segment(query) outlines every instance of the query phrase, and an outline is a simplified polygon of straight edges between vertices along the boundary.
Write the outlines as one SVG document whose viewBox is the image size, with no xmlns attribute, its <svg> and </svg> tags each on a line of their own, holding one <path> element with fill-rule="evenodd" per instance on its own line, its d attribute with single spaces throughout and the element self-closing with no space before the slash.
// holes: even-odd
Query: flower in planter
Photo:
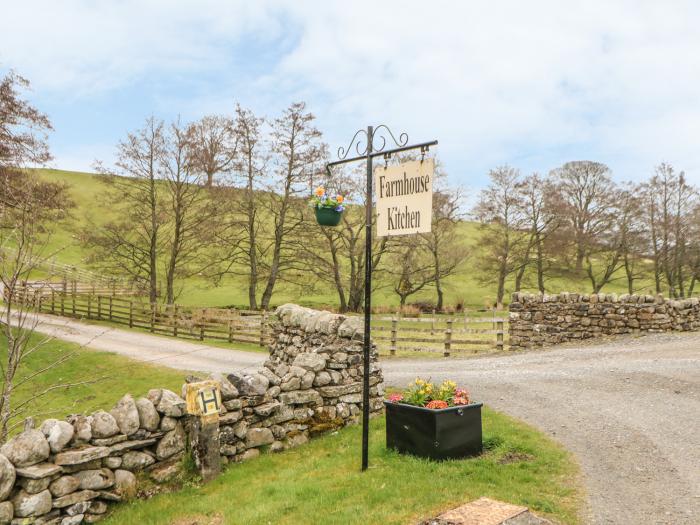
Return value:
<svg viewBox="0 0 700 525">
<path fill-rule="evenodd" d="M 318 187 L 314 192 L 314 197 L 313 195 L 309 202 L 310 206 L 317 209 L 331 209 L 337 212 L 343 212 L 345 207 L 341 204 L 344 202 L 344 198 L 341 194 L 334 197 L 331 197 L 326 194 L 326 190 L 322 187 Z"/>
<path fill-rule="evenodd" d="M 438 409 L 447 408 L 453 406 L 462 406 L 471 404 L 469 393 L 466 389 L 458 388 L 454 381 L 447 380 L 438 386 L 429 381 L 418 378 L 401 394 L 393 394 L 389 396 L 388 400 L 393 403 L 401 403 L 433 409 Z"/>
</svg>

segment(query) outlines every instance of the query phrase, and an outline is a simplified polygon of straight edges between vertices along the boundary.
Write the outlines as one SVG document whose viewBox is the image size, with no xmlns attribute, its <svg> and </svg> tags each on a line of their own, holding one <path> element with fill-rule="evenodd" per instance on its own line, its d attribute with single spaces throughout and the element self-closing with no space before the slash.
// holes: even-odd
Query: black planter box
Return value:
<svg viewBox="0 0 700 525">
<path fill-rule="evenodd" d="M 482 429 L 481 412 L 482 402 L 436 410 L 404 404 L 385 401 L 386 413 L 386 443 L 388 448 L 396 449 L 399 453 L 406 453 L 435 460 L 457 459 L 480 454 L 482 450 Z"/>
</svg>

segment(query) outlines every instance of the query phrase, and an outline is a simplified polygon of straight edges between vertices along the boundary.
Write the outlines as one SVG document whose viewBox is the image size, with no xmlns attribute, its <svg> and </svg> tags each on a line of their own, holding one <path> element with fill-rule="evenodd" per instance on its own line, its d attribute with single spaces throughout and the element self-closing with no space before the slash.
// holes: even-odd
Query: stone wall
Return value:
<svg viewBox="0 0 700 525">
<path fill-rule="evenodd" d="M 515 293 L 511 297 L 509 330 L 511 348 L 524 348 L 550 345 L 563 342 L 603 336 L 636 333 L 651 333 L 694 330 L 700 327 L 700 301 L 696 298 L 681 300 L 669 300 L 660 295 L 577 294 L 565 292 L 551 295 Z"/>
<path fill-rule="evenodd" d="M 140 480 L 146 477 L 155 483 L 165 483 L 181 473 L 190 419 L 185 410 L 185 399 L 166 389 L 153 389 L 144 397 L 123 396 L 111 411 L 98 411 L 90 415 L 73 415 L 64 420 L 48 419 L 37 428 L 28 420 L 24 430 L 0 447 L 0 523 L 70 524 L 93 523 L 104 517 L 110 503 L 137 495 Z M 278 307 L 269 357 L 262 368 L 253 373 L 213 374 L 220 383 L 223 403 L 220 413 L 220 453 L 224 462 L 238 462 L 256 457 L 262 452 L 276 452 L 305 443 L 310 437 L 358 421 L 361 408 L 363 327 L 360 319 L 311 310 L 293 305 Z M 377 349 L 373 347 L 371 367 L 371 410 L 378 413 L 382 408 L 382 376 L 377 364 Z M 203 379 L 191 377 L 186 381 Z"/>
</svg>

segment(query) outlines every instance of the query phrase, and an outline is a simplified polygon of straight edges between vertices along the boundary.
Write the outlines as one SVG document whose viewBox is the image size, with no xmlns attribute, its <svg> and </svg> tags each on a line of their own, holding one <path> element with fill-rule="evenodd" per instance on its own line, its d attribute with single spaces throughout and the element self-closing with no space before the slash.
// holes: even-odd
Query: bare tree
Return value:
<svg viewBox="0 0 700 525">
<path fill-rule="evenodd" d="M 168 218 L 163 197 L 162 168 L 161 161 L 165 153 L 164 123 L 151 117 L 140 130 L 128 134 L 126 139 L 118 143 L 115 169 L 104 169 L 100 163 L 95 168 L 105 176 L 104 182 L 108 185 L 105 204 L 117 208 L 118 216 L 96 231 L 92 226 L 83 232 L 83 242 L 93 250 L 92 261 L 99 263 L 116 273 L 125 274 L 137 282 L 146 283 L 151 303 L 156 303 L 158 296 L 158 274 L 159 254 L 162 249 L 161 231 Z"/>
<path fill-rule="evenodd" d="M 52 126 L 47 116 L 36 109 L 27 101 L 21 97 L 20 90 L 29 88 L 30 84 L 27 79 L 11 71 L 4 78 L 0 79 L 0 169 L 15 168 L 29 164 L 43 164 L 52 159 L 47 142 L 47 133 L 52 130 Z"/>
<path fill-rule="evenodd" d="M 436 310 L 442 311 L 444 304 L 444 291 L 443 284 L 445 279 L 455 274 L 469 255 L 468 249 L 460 235 L 459 228 L 462 217 L 461 207 L 462 195 L 461 189 L 445 187 L 442 191 L 435 191 L 433 195 L 433 211 L 431 229 L 429 233 L 421 234 L 422 244 L 430 255 L 431 262 L 432 280 L 436 293 Z"/>
<path fill-rule="evenodd" d="M 216 174 L 226 173 L 232 170 L 236 160 L 239 136 L 236 131 L 233 119 L 219 115 L 209 115 L 192 124 L 189 131 L 191 146 L 191 159 L 192 169 L 204 173 L 207 187 L 212 187 Z"/>
<path fill-rule="evenodd" d="M 265 195 L 268 212 L 272 218 L 273 226 L 269 257 L 267 261 L 268 278 L 261 299 L 260 306 L 264 309 L 268 308 L 273 292 L 281 273 L 293 264 L 295 252 L 292 248 L 294 235 L 304 223 L 305 193 L 308 188 L 308 177 L 313 165 L 321 160 L 325 154 L 325 147 L 321 142 L 321 133 L 314 125 L 315 116 L 307 111 L 305 103 L 300 102 L 293 104 L 284 111 L 281 117 L 275 120 L 272 127 L 272 152 L 275 158 L 275 168 L 271 178 L 269 190 Z"/>
<path fill-rule="evenodd" d="M 507 278 L 520 266 L 519 252 L 528 240 L 527 236 L 524 232 L 527 223 L 523 215 L 518 193 L 518 187 L 521 180 L 519 171 L 508 166 L 503 166 L 490 171 L 489 176 L 491 180 L 490 185 L 479 193 L 479 201 L 472 211 L 481 223 L 482 234 L 477 245 L 480 255 L 478 263 L 482 281 L 491 283 L 495 279 L 497 287 L 496 302 L 499 308 L 502 307 Z"/>
<path fill-rule="evenodd" d="M 179 292 L 175 287 L 176 279 L 183 279 L 199 273 L 210 263 L 210 259 L 203 257 L 204 253 L 211 245 L 221 227 L 220 217 L 221 203 L 210 197 L 210 190 L 203 183 L 208 184 L 209 173 L 198 171 L 199 165 L 195 159 L 197 154 L 193 141 L 193 136 L 196 128 L 182 126 L 178 120 L 170 125 L 165 135 L 162 156 L 159 160 L 165 181 L 164 198 L 167 203 L 165 210 L 167 221 L 163 237 L 166 262 L 166 304 L 173 304 Z"/>
<path fill-rule="evenodd" d="M 295 238 L 294 249 L 297 255 L 291 262 L 293 270 L 312 275 L 311 288 L 317 283 L 332 285 L 337 292 L 340 311 L 361 311 L 364 299 L 365 235 L 366 216 L 364 205 L 365 197 L 363 179 L 364 172 L 356 170 L 349 175 L 341 173 L 335 174 L 331 180 L 325 181 L 328 193 L 344 195 L 347 203 L 340 225 L 334 228 L 323 227 L 316 225 L 302 230 Z M 373 290 L 380 288 L 386 272 L 384 260 L 389 244 L 387 237 L 380 238 L 374 237 L 373 242 L 372 258 L 373 276 Z M 314 218 L 308 217 L 308 224 L 315 224 Z"/>
<path fill-rule="evenodd" d="M 41 389 L 36 388 L 37 378 L 68 359 L 70 355 L 59 356 L 38 369 L 27 368 L 26 360 L 46 347 L 51 338 L 38 339 L 34 336 L 37 320 L 30 310 L 37 296 L 27 293 L 26 282 L 30 276 L 49 256 L 47 247 L 54 227 L 67 216 L 72 204 L 64 184 L 45 181 L 33 172 L 25 170 L 26 164 L 42 164 L 51 158 L 45 136 L 52 126 L 46 117 L 20 96 L 19 89 L 28 87 L 28 81 L 11 72 L 0 83 L 0 282 L 3 304 L 0 326 L 4 348 L 0 362 L 2 378 L 0 385 L 0 443 L 5 441 L 11 428 L 13 419 L 18 417 L 38 399 L 57 388 L 65 388 L 71 385 L 53 383 Z M 24 401 L 15 401 L 18 393 L 27 397 Z"/>
<path fill-rule="evenodd" d="M 518 193 L 519 205 L 529 237 L 528 241 L 524 246 L 521 263 L 516 272 L 515 279 L 515 291 L 520 291 L 525 273 L 530 266 L 534 265 L 538 291 L 545 293 L 546 243 L 551 234 L 555 232 L 559 224 L 558 208 L 556 202 L 556 193 L 551 182 L 535 172 L 520 182 L 517 189 Z"/>
<path fill-rule="evenodd" d="M 688 256 L 692 253 L 692 240 L 689 234 L 692 227 L 692 219 L 698 204 L 698 191 L 687 183 L 684 172 L 677 173 L 671 165 L 662 162 L 655 170 L 655 174 L 645 186 L 644 191 L 647 225 L 650 231 L 657 290 L 661 289 L 661 280 L 664 279 L 670 297 L 685 297 L 691 281 L 694 285 L 692 265 Z"/>
<path fill-rule="evenodd" d="M 610 177 L 610 169 L 604 164 L 591 161 L 573 161 L 565 163 L 562 167 L 553 170 L 552 175 L 558 187 L 564 205 L 562 212 L 567 217 L 567 224 L 572 236 L 574 247 L 575 268 L 576 272 L 581 272 L 586 252 L 586 247 L 591 243 L 604 231 L 608 224 L 608 212 L 611 204 L 610 197 L 614 192 L 614 185 Z"/>
</svg>

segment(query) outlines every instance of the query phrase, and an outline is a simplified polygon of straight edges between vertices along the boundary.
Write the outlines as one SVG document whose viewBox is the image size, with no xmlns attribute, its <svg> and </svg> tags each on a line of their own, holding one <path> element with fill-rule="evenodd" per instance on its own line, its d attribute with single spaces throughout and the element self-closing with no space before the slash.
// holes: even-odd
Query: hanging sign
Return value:
<svg viewBox="0 0 700 525">
<path fill-rule="evenodd" d="M 374 191 L 376 198 L 377 233 L 379 237 L 431 232 L 433 191 L 434 159 L 429 159 L 410 161 L 394 166 L 378 166 L 374 172 Z"/>
</svg>

